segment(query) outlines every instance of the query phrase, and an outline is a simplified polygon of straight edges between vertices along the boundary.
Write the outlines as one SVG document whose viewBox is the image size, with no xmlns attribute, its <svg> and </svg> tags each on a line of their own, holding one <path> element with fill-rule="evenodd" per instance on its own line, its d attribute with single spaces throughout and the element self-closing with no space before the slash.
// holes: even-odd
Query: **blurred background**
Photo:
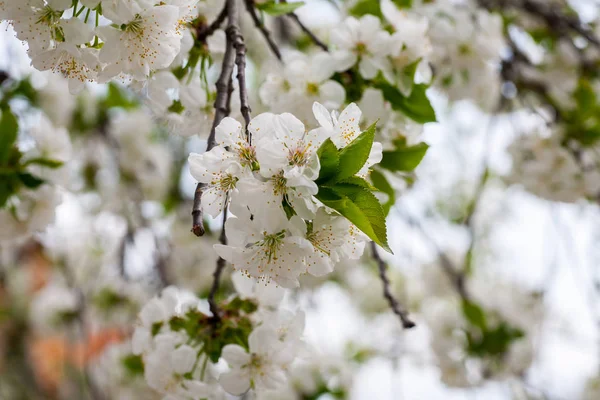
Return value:
<svg viewBox="0 0 600 400">
<path fill-rule="evenodd" d="M 400 194 L 388 217 L 390 245 L 395 255 L 386 254 L 393 290 L 418 326 L 404 331 L 383 298 L 377 267 L 367 254 L 362 262 L 337 267 L 334 275 L 323 279 L 305 277 L 301 291 L 288 294 L 287 302 L 305 310 L 308 319 L 305 334 L 312 360 L 299 364 L 292 374 L 295 393 L 273 394 L 272 399 L 413 399 L 600 399 L 600 273 L 600 214 L 597 202 L 582 199 L 566 202 L 546 200 L 527 191 L 515 175 L 513 143 L 547 127 L 545 114 L 527 108 L 492 114 L 470 100 L 450 101 L 447 95 L 434 87 L 428 91 L 439 122 L 426 125 L 420 139 L 431 146 L 412 178 L 397 181 Z M 185 166 L 188 152 L 204 150 L 206 143 L 196 137 L 186 140 L 168 133 L 173 121 L 155 121 L 139 106 L 137 97 L 119 86 L 91 85 L 79 97 L 69 97 L 66 84 L 53 74 L 34 72 L 24 47 L 5 22 L 0 28 L 0 70 L 16 81 L 27 78 L 43 111 L 53 121 L 69 119 L 74 161 L 62 178 L 71 190 L 65 191 L 54 222 L 41 233 L 20 240 L 18 229 L 7 224 L 0 228 L 5 238 L 14 235 L 15 241 L 0 244 L 0 399 L 162 399 L 147 386 L 131 353 L 129 339 L 140 307 L 167 284 L 176 284 L 206 296 L 216 257 L 212 249 L 221 222 L 208 221 L 215 233 L 199 241 L 189 233 L 189 210 L 196 184 Z M 484 344 L 469 336 L 465 323 L 477 323 L 479 310 L 461 310 L 461 287 L 465 287 L 494 329 Z M 102 130 L 132 130 L 146 139 L 145 154 L 119 156 L 127 145 L 126 134 L 115 134 L 117 145 L 102 137 Z M 596 20 L 600 2 L 571 1 L 583 20 Z M 328 2 L 313 2 L 323 17 L 313 19 L 315 29 L 329 17 Z M 22 119 L 26 130 L 44 126 L 35 112 Z M 127 171 L 138 171 L 147 165 L 146 173 L 128 180 Z M 228 271 L 224 290 L 235 286 Z M 299 16 L 310 22 L 300 9 Z"/>
</svg>

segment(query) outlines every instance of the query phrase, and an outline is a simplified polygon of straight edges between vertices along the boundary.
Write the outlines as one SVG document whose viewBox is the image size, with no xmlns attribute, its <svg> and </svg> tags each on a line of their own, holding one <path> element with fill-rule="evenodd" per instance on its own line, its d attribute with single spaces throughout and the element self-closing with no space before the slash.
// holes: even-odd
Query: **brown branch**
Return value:
<svg viewBox="0 0 600 400">
<path fill-rule="evenodd" d="M 377 250 L 377 246 L 375 242 L 371 242 L 372 255 L 374 259 L 378 264 L 379 274 L 383 287 L 383 293 L 393 312 L 400 318 L 403 328 L 408 329 L 415 327 L 416 325 L 409 317 L 407 312 L 393 295 L 390 289 L 390 282 L 386 272 L 388 266 L 380 256 Z"/>
<path fill-rule="evenodd" d="M 401 210 L 397 205 L 396 208 L 399 213 L 409 225 L 419 230 L 423 238 L 427 240 L 435 251 L 438 257 L 438 260 L 442 269 L 457 292 L 463 301 L 469 302 L 470 297 L 467 291 L 465 283 L 465 273 L 456 267 L 444 251 L 439 246 L 435 240 L 429 236 L 420 223 L 417 221 L 405 211 Z"/>
<path fill-rule="evenodd" d="M 271 36 L 271 34 L 259 17 L 255 7 L 255 0 L 245 0 L 245 4 L 246 8 L 252 19 L 257 29 L 259 29 L 266 41 L 272 51 L 279 60 L 282 60 L 281 52 Z"/>
<path fill-rule="evenodd" d="M 216 128 L 220 123 L 229 113 L 230 109 L 229 104 L 229 100 L 231 96 L 230 86 L 230 82 L 233 71 L 235 56 L 233 45 L 228 37 L 220 75 L 216 83 L 217 95 L 214 105 L 215 111 L 215 115 L 210 133 L 207 142 L 207 147 L 206 151 L 210 151 L 216 144 Z M 204 184 L 198 183 L 196 187 L 192 211 L 192 232 L 199 237 L 204 235 L 205 231 L 203 223 L 203 213 L 201 205 L 201 199 L 203 192 Z M 231 16 L 231 9 L 237 14 L 237 5 L 234 1 L 228 0 L 225 7 L 228 11 L 228 15 Z"/>
<path fill-rule="evenodd" d="M 200 42 L 205 42 L 207 38 L 217 31 L 221 26 L 227 17 L 227 3 L 221 11 L 215 20 L 209 25 L 204 26 L 198 30 L 196 36 L 196 40 Z"/>
<path fill-rule="evenodd" d="M 237 19 L 237 14 L 233 20 L 230 18 L 229 26 L 227 28 L 227 34 L 228 38 L 236 52 L 235 62 L 237 69 L 237 77 L 239 91 L 241 112 L 245 122 L 246 133 L 250 143 L 250 135 L 247 129 L 251 118 L 250 114 L 251 110 L 249 105 L 248 94 L 245 75 L 246 71 L 246 48 L 243 37 L 240 31 Z"/>
<path fill-rule="evenodd" d="M 316 45 L 326 52 L 328 52 L 328 46 L 317 37 L 309 28 L 304 25 L 296 14 L 292 12 L 293 13 L 286 14 L 289 18 L 293 20 L 299 27 L 313 42 Z"/>
<path fill-rule="evenodd" d="M 211 288 L 208 296 L 208 300 L 210 308 L 210 310 L 213 315 L 211 319 L 214 323 L 220 322 L 221 317 L 220 313 L 220 309 L 215 301 L 215 297 L 218 291 L 220 284 L 220 280 L 222 273 L 226 266 L 226 262 L 223 258 L 219 257 L 217 261 L 215 270 L 213 274 L 213 280 Z M 221 233 L 219 238 L 219 242 L 224 245 L 227 245 L 226 227 L 225 227 L 228 215 L 228 209 L 226 206 L 223 212 L 223 220 Z"/>
</svg>

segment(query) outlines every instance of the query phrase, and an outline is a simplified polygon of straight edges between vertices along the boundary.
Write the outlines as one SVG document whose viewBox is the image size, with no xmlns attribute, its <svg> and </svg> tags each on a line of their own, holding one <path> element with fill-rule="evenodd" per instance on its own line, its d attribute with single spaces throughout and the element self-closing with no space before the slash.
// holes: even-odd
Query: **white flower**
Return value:
<svg viewBox="0 0 600 400">
<path fill-rule="evenodd" d="M 287 218 L 277 218 L 272 226 L 267 229 L 264 224 L 257 219 L 231 217 L 226 224 L 226 231 L 231 244 L 226 246 L 217 244 L 214 248 L 218 255 L 232 264 L 234 268 L 249 276 L 269 281 L 272 280 L 283 287 L 289 288 L 298 287 L 298 276 L 306 271 L 305 257 L 313 251 L 309 242 L 302 237 L 292 234 L 296 229 L 288 222 Z"/>
<path fill-rule="evenodd" d="M 317 212 L 315 218 L 309 224 L 309 228 L 306 234 L 306 238 L 310 242 L 314 249 L 314 253 L 308 256 L 306 260 L 308 267 L 308 271 L 311 275 L 320 276 L 327 274 L 333 271 L 334 266 L 340 259 L 342 248 L 351 239 L 349 234 L 350 224 L 346 218 L 338 215 L 331 215 L 326 212 L 325 208 L 320 208 Z"/>
<path fill-rule="evenodd" d="M 262 102 L 269 106 L 270 110 L 274 112 L 283 112 L 291 110 L 303 121 L 307 122 L 310 118 L 310 107 L 313 102 L 317 101 L 332 109 L 336 109 L 343 104 L 345 97 L 345 91 L 342 85 L 330 79 L 335 71 L 335 63 L 333 57 L 328 53 L 320 52 L 310 56 L 299 53 L 295 54 L 287 59 L 282 71 L 278 73 L 272 73 L 268 75 L 259 92 Z"/>
<path fill-rule="evenodd" d="M 324 138 L 318 135 L 323 131 L 315 130 L 307 132 L 303 123 L 291 114 L 286 113 L 273 116 L 272 138 L 263 136 L 258 137 L 256 150 L 261 174 L 268 178 L 283 170 L 285 175 L 305 175 L 310 181 L 318 178 L 320 166 L 317 151 Z"/>
<path fill-rule="evenodd" d="M 65 42 L 75 45 L 79 45 L 90 42 L 94 37 L 94 33 L 91 27 L 82 20 L 78 18 L 74 17 L 67 19 L 61 19 L 59 25 L 63 31 Z"/>
<path fill-rule="evenodd" d="M 53 221 L 56 207 L 60 204 L 62 197 L 60 193 L 53 187 L 49 185 L 44 185 L 35 190 L 22 191 L 16 196 L 10 199 L 5 209 L 0 210 L 0 241 L 13 241 L 29 235 L 36 231 L 42 230 Z"/>
<path fill-rule="evenodd" d="M 72 44 L 68 43 L 60 43 L 54 48 L 40 53 L 32 59 L 32 65 L 40 71 L 51 70 L 56 73 L 59 73 L 69 80 L 69 87 L 71 94 L 77 94 L 83 89 L 86 82 L 91 82 L 96 79 L 99 69 L 98 50 L 90 48 L 79 48 Z"/>
<path fill-rule="evenodd" d="M 56 30 L 61 19 L 62 12 L 71 6 L 72 3 L 67 0 L 50 0 L 45 4 L 43 0 L 27 0 L 18 2 L 12 1 L 4 1 L 0 2 L 0 19 L 10 19 L 18 39 L 28 42 L 28 53 L 33 56 L 44 50 L 49 48 L 56 36 Z"/>
<path fill-rule="evenodd" d="M 250 334 L 248 339 L 250 351 L 248 354 L 240 345 L 230 344 L 223 348 L 222 356 L 229 364 L 231 371 L 221 375 L 219 380 L 224 389 L 228 392 L 235 395 L 241 395 L 252 388 L 258 393 L 270 389 L 275 389 L 286 383 L 285 368 L 293 359 L 284 347 L 279 344 L 276 333 L 266 327 L 258 327 Z"/>
<path fill-rule="evenodd" d="M 245 171 L 239 164 L 232 162 L 233 154 L 226 151 L 219 146 L 208 152 L 201 154 L 192 153 L 189 157 L 190 171 L 191 175 L 199 182 L 206 184 L 202 194 L 201 201 L 202 209 L 211 216 L 216 217 L 220 214 L 226 204 L 228 196 L 234 196 L 237 192 L 236 186 L 238 181 Z"/>
<path fill-rule="evenodd" d="M 371 79 L 376 76 L 378 71 L 382 70 L 389 77 L 391 67 L 389 59 L 387 58 L 391 50 L 389 33 L 382 29 L 380 19 L 372 15 L 365 15 L 359 20 L 353 17 L 349 17 L 338 27 L 331 32 L 331 42 L 336 49 L 333 54 L 338 63 L 338 71 L 344 71 L 350 68 L 358 62 L 359 66 L 359 72 L 364 78 Z"/>
<path fill-rule="evenodd" d="M 145 80 L 152 71 L 168 67 L 179 53 L 181 41 L 181 35 L 178 30 L 178 19 L 179 11 L 177 7 L 166 5 L 160 5 L 143 11 L 132 18 L 123 22 L 121 29 L 110 26 L 104 26 L 97 28 L 98 34 L 104 42 L 100 55 L 100 60 L 104 63 L 108 64 L 101 73 L 101 78 L 108 79 L 122 73 L 129 74 L 136 80 Z"/>
</svg>

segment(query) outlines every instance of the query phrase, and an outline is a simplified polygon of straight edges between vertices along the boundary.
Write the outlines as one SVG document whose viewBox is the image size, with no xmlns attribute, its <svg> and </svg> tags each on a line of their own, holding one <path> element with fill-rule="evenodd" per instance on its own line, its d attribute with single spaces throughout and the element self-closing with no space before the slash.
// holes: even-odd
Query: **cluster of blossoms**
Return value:
<svg viewBox="0 0 600 400">
<path fill-rule="evenodd" d="M 515 283 L 507 281 L 497 282 L 497 278 L 483 272 L 471 276 L 466 287 L 470 297 L 466 299 L 460 299 L 440 266 L 435 263 L 424 266 L 417 284 L 408 289 L 413 291 L 411 296 L 431 333 L 430 345 L 441 373 L 441 379 L 447 385 L 453 387 L 470 387 L 483 384 L 486 379 L 502 380 L 521 375 L 529 369 L 534 359 L 536 334 L 535 326 L 543 322 L 545 315 L 545 307 L 541 293 L 528 290 Z"/>
<path fill-rule="evenodd" d="M 152 72 L 169 67 L 174 63 L 182 48 L 183 38 L 191 36 L 186 24 L 198 17 L 200 12 L 210 9 L 207 4 L 196 1 L 165 1 L 157 3 L 150 1 L 84 1 L 54 0 L 30 0 L 19 3 L 5 1 L 0 4 L 0 19 L 10 21 L 19 39 L 27 42 L 29 55 L 35 68 L 59 72 L 69 79 L 71 91 L 76 92 L 82 89 L 85 82 L 97 81 L 104 82 L 118 76 L 127 77 L 140 81 L 146 80 Z"/>
<path fill-rule="evenodd" d="M 582 148 L 575 152 L 561 144 L 561 137 L 555 131 L 548 137 L 546 132 L 520 136 L 510 145 L 509 150 L 513 164 L 511 173 L 507 178 L 508 182 L 520 184 L 528 191 L 540 197 L 551 201 L 566 202 L 576 202 L 581 199 L 586 198 L 596 199 L 600 192 L 600 174 L 598 170 L 599 162 L 595 148 Z"/>
<path fill-rule="evenodd" d="M 354 104 L 349 105 L 338 117 L 316 102 L 312 108 L 320 127 L 307 131 L 302 122 L 289 113 L 280 114 L 262 113 L 250 121 L 247 135 L 239 122 L 227 116 L 216 128 L 216 147 L 202 154 L 192 154 L 189 158 L 191 174 L 204 186 L 201 202 L 204 211 L 216 218 L 230 202 L 234 217 L 228 219 L 225 227 L 230 245 L 214 245 L 217 254 L 251 277 L 275 281 L 279 285 L 290 288 L 298 286 L 298 277 L 305 272 L 319 277 L 333 271 L 335 263 L 342 259 L 358 259 L 362 254 L 367 238 L 354 225 L 315 198 L 319 191 L 317 182 L 322 174 L 318 151 L 327 140 L 339 151 L 357 140 L 361 134 L 359 123 L 362 111 Z M 369 168 L 382 159 L 382 146 L 375 141 L 362 159 L 364 164 L 353 166 L 354 171 L 346 177 L 351 188 L 364 189 L 352 183 L 352 178 L 367 177 Z"/>
<path fill-rule="evenodd" d="M 72 157 L 72 146 L 68 132 L 64 127 L 55 125 L 45 113 L 40 113 L 25 125 L 22 124 L 21 129 L 26 132 L 26 136 L 18 138 L 19 120 L 9 107 L 3 107 L 1 116 L 3 141 L 0 159 L 0 165 L 5 171 L 2 176 L 3 183 L 0 187 L 0 240 L 12 241 L 28 236 L 31 232 L 44 229 L 54 218 L 55 208 L 61 201 L 61 189 L 68 183 L 68 172 L 65 165 Z M 2 100 L 8 102 L 10 97 Z"/>
<path fill-rule="evenodd" d="M 207 303 L 202 301 L 189 292 L 170 287 L 146 304 L 140 313 L 140 322 L 134 333 L 131 346 L 134 355 L 142 356 L 145 377 L 151 387 L 171 399 L 205 398 L 210 399 L 225 399 L 225 392 L 240 396 L 252 388 L 258 393 L 279 388 L 287 382 L 285 371 L 302 347 L 301 337 L 304 329 L 304 316 L 302 312 L 295 313 L 280 307 L 283 292 L 275 287 L 257 288 L 248 285 L 248 279 L 242 277 L 243 283 L 238 279 L 240 292 L 245 293 L 249 298 L 236 297 L 224 305 L 224 313 L 221 320 L 216 322 L 211 318 Z M 256 296 L 262 299 L 261 308 L 255 307 Z M 237 338 L 235 344 L 226 342 L 232 334 Z"/>
</svg>

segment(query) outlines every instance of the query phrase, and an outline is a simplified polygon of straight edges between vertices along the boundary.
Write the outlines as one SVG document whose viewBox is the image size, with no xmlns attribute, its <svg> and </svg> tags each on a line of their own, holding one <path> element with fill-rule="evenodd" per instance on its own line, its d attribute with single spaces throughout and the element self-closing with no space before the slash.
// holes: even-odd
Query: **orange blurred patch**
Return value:
<svg viewBox="0 0 600 400">
<path fill-rule="evenodd" d="M 49 393 L 55 393 L 64 377 L 65 367 L 70 366 L 81 369 L 91 362 L 103 352 L 106 347 L 113 343 L 118 343 L 123 341 L 127 337 L 124 333 L 117 329 L 107 329 L 89 336 L 87 341 L 80 341 L 73 343 L 63 336 L 57 336 L 32 339 L 30 345 L 30 356 L 36 377 L 41 386 Z"/>
</svg>

